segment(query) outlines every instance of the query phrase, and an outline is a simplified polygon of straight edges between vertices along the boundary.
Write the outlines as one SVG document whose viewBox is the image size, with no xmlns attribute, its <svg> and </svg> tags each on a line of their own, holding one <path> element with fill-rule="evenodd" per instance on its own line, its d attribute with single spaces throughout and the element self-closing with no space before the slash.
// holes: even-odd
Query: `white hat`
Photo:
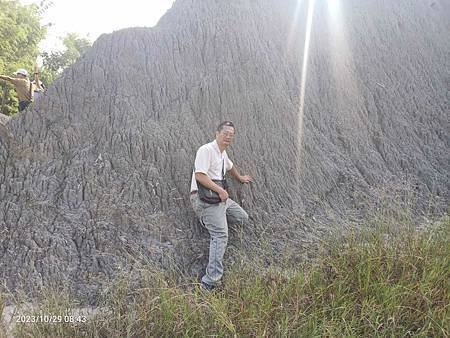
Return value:
<svg viewBox="0 0 450 338">
<path fill-rule="evenodd" d="M 18 69 L 15 73 L 16 75 L 20 74 L 25 76 L 28 77 L 28 74 L 27 70 L 23 69 Z"/>
</svg>

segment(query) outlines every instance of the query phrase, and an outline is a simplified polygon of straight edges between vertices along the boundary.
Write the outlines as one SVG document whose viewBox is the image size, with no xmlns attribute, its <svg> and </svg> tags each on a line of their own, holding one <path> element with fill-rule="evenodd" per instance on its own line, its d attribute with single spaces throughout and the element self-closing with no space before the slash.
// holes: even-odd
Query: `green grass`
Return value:
<svg viewBox="0 0 450 338">
<path fill-rule="evenodd" d="M 138 283 L 128 277 L 118 278 L 100 305 L 105 311 L 88 317 L 86 323 L 70 324 L 23 324 L 15 326 L 15 337 L 201 337 L 209 336 L 230 337 L 443 337 L 449 336 L 450 218 L 446 217 L 423 232 L 395 223 L 386 227 L 335 238 L 323 243 L 321 252 L 315 262 L 294 266 L 275 265 L 263 270 L 257 260 L 247 259 L 228 267 L 221 289 L 213 293 L 201 292 L 195 282 L 178 285 L 164 272 L 142 271 Z M 57 315 L 77 306 L 64 296 L 47 295 L 38 311 Z"/>
</svg>

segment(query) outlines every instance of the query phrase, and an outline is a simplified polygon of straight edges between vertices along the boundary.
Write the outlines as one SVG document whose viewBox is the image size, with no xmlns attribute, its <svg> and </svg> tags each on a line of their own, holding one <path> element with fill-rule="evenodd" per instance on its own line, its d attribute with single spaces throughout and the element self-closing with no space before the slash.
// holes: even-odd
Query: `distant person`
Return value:
<svg viewBox="0 0 450 338">
<path fill-rule="evenodd" d="M 193 209 L 203 226 L 207 228 L 211 237 L 209 253 L 209 260 L 205 274 L 202 278 L 201 285 L 203 289 L 212 290 L 223 276 L 223 257 L 227 246 L 228 236 L 228 227 L 227 220 L 236 223 L 242 223 L 248 220 L 248 214 L 234 201 L 230 199 L 226 189 L 227 185 L 224 177 L 227 171 L 242 184 L 252 182 L 252 177 L 247 175 L 241 176 L 229 158 L 225 150 L 231 143 L 235 135 L 235 129 L 232 122 L 224 121 L 218 127 L 215 134 L 215 140 L 200 147 L 197 152 L 192 176 L 190 198 Z"/>
<path fill-rule="evenodd" d="M 23 69 L 19 69 L 15 72 L 16 77 L 11 77 L 3 75 L 0 75 L 0 79 L 12 83 L 15 87 L 17 94 L 19 102 L 19 112 L 25 110 L 28 106 L 33 100 L 35 88 L 40 90 L 38 75 L 38 69 L 35 65 L 35 78 L 36 84 L 33 84 L 29 79 L 27 70 Z"/>
<path fill-rule="evenodd" d="M 38 78 L 38 74 L 35 74 L 35 80 L 31 82 L 34 86 L 33 97 L 33 101 L 36 102 L 43 94 L 45 90 L 45 87 L 43 83 Z"/>
</svg>

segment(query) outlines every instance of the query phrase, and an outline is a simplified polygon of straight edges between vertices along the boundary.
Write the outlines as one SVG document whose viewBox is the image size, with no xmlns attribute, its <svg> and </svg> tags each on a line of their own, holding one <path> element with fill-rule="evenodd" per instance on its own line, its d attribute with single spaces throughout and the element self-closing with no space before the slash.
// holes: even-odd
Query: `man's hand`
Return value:
<svg viewBox="0 0 450 338">
<path fill-rule="evenodd" d="M 243 175 L 242 177 L 241 175 L 239 181 L 243 184 L 253 182 L 253 180 L 251 176 L 247 175 Z"/>
<path fill-rule="evenodd" d="M 225 202 L 229 197 L 229 196 L 226 190 L 225 189 L 221 189 L 219 193 L 219 196 L 222 202 Z"/>
</svg>

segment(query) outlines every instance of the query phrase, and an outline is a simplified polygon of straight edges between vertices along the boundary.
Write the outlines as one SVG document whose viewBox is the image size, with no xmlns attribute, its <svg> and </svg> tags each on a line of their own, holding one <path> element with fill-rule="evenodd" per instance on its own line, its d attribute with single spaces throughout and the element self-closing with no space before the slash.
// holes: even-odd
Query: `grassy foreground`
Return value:
<svg viewBox="0 0 450 338">
<path fill-rule="evenodd" d="M 417 231 L 398 225 L 390 228 L 388 232 L 377 230 L 334 240 L 326 243 L 317 261 L 300 266 L 261 268 L 257 261 L 247 259 L 228 268 L 222 287 L 214 293 L 201 292 L 195 282 L 177 286 L 170 277 L 160 272 L 143 271 L 137 283 L 125 277 L 118 279 L 106 297 L 98 312 L 87 317 L 85 323 L 62 323 L 56 324 L 38 323 L 16 324 L 13 335 L 17 337 L 202 337 L 210 336 L 235 337 L 448 337 L 450 322 L 449 296 L 450 266 L 450 221 L 448 217 L 425 231 Z M 70 313 L 76 305 L 62 295 L 49 295 L 35 312 L 58 315 Z M 2 310 L 2 302 L 0 297 L 0 314 Z"/>
</svg>

